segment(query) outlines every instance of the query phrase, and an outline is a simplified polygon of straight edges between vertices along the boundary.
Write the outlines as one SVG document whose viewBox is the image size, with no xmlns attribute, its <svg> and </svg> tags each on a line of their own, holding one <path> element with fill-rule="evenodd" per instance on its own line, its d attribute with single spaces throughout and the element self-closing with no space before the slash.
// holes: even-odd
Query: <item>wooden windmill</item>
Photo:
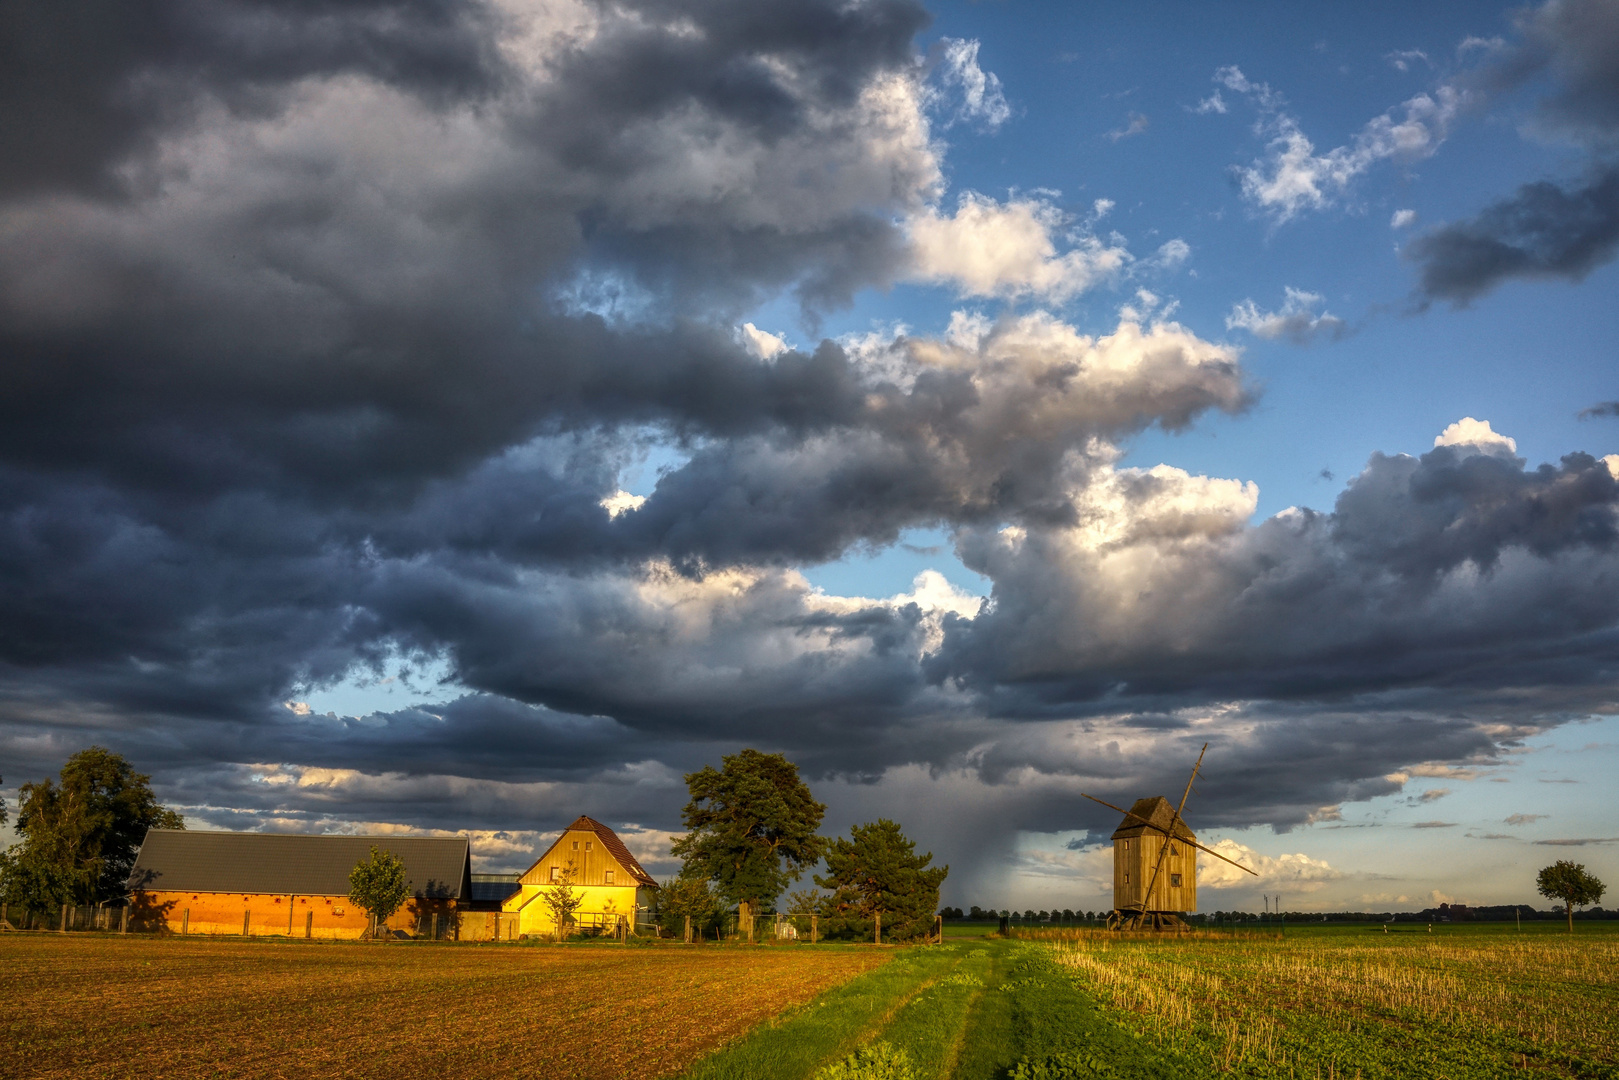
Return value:
<svg viewBox="0 0 1619 1080">
<path fill-rule="evenodd" d="M 1202 851 L 1256 876 L 1256 872 L 1200 844 L 1181 816 L 1208 746 L 1204 743 L 1178 807 L 1162 796 L 1137 800 L 1129 811 L 1089 795 L 1082 796 L 1125 815 L 1112 837 L 1114 848 L 1114 909 L 1107 918 L 1110 929 L 1183 928 L 1182 915 L 1196 910 L 1196 851 Z"/>
</svg>

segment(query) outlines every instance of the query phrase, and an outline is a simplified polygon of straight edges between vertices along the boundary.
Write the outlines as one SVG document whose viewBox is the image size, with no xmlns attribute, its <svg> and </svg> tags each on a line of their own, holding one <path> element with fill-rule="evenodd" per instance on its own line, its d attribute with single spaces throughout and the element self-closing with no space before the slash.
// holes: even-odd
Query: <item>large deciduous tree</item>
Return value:
<svg viewBox="0 0 1619 1080">
<path fill-rule="evenodd" d="M 948 866 L 929 869 L 932 853 L 916 855 L 915 846 L 892 820 L 880 819 L 876 822 L 852 827 L 849 839 L 834 839 L 825 854 L 828 874 L 814 878 L 817 884 L 832 892 L 824 903 L 830 935 L 864 934 L 877 915 L 881 914 L 884 940 L 912 940 L 926 935 L 932 926 L 939 901 L 939 888 L 948 873 Z"/>
<path fill-rule="evenodd" d="M 124 757 L 94 745 L 68 758 L 58 778 L 21 786 L 15 828 L 21 840 L 0 856 L 0 891 L 6 902 L 43 910 L 67 903 L 95 903 L 124 895 L 139 846 L 150 828 L 184 829 L 183 817 L 157 803 L 146 775 L 138 774 Z"/>
<path fill-rule="evenodd" d="M 781 755 L 748 749 L 723 758 L 722 770 L 708 766 L 685 777 L 691 798 L 682 814 L 688 833 L 673 844 L 672 853 L 684 861 L 682 875 L 714 882 L 720 896 L 730 903 L 748 903 L 761 910 L 822 857 L 827 841 L 816 833 L 825 811 L 799 777 L 797 767 Z"/>
<path fill-rule="evenodd" d="M 1586 872 L 1584 865 L 1565 860 L 1560 860 L 1538 872 L 1537 888 L 1542 895 L 1565 903 L 1569 931 L 1573 932 L 1572 915 L 1574 907 L 1597 903 L 1605 892 L 1605 887 L 1600 880 Z"/>
</svg>

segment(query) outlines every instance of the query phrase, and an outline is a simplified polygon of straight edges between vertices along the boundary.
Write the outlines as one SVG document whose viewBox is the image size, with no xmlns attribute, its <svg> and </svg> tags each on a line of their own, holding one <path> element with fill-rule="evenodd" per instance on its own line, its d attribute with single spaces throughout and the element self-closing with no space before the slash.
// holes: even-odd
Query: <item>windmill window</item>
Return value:
<svg viewBox="0 0 1619 1080">
<path fill-rule="evenodd" d="M 572 841 L 572 850 L 579 850 L 579 841 Z"/>
<path fill-rule="evenodd" d="M 1179 854 L 1176 848 L 1172 842 L 1169 846 L 1169 855 L 1173 856 Z"/>
<path fill-rule="evenodd" d="M 1130 876 L 1129 872 L 1124 872 L 1124 884 L 1130 884 Z"/>
<path fill-rule="evenodd" d="M 585 850 L 588 851 L 592 850 L 592 843 L 588 841 L 585 844 Z"/>
<path fill-rule="evenodd" d="M 610 885 L 614 883 L 615 877 L 615 872 L 612 870 L 604 870 L 605 878 L 605 883 Z"/>
<path fill-rule="evenodd" d="M 550 882 L 558 882 L 560 878 L 560 866 L 553 865 L 550 869 Z"/>
<path fill-rule="evenodd" d="M 1182 886 L 1182 875 L 1178 873 L 1172 873 L 1170 876 L 1170 886 L 1173 888 L 1178 888 Z"/>
</svg>

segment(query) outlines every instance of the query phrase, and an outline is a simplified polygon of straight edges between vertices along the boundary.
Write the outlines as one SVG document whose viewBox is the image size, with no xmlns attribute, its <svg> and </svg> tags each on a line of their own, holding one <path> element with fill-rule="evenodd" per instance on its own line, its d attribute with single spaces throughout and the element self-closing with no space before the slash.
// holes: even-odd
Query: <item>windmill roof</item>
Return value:
<svg viewBox="0 0 1619 1080">
<path fill-rule="evenodd" d="M 142 844 L 129 881 L 130 890 L 319 895 L 346 895 L 350 892 L 349 873 L 368 856 L 373 846 L 390 852 L 402 860 L 413 895 L 466 900 L 470 895 L 470 846 L 467 837 L 428 837 L 282 834 L 151 829 Z"/>
<path fill-rule="evenodd" d="M 1110 838 L 1117 839 L 1138 836 L 1148 831 L 1148 826 L 1137 818 L 1144 818 L 1158 828 L 1151 830 L 1161 835 L 1159 830 L 1168 831 L 1175 818 L 1175 808 L 1165 796 L 1137 799 L 1130 809 L 1131 816 L 1125 816 Z M 1188 840 L 1195 840 L 1196 836 L 1182 820 L 1175 823 L 1173 832 L 1175 836 Z"/>
</svg>

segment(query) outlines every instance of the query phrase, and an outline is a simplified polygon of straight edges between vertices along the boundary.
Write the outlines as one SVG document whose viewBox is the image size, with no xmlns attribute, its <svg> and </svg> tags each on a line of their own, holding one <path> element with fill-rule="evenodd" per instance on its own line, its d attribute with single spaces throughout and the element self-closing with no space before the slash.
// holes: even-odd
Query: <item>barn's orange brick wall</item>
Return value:
<svg viewBox="0 0 1619 1080">
<path fill-rule="evenodd" d="M 153 891 L 136 893 L 131 912 L 131 929 L 165 929 L 173 933 L 241 935 L 246 913 L 250 935 L 328 938 L 361 938 L 368 928 L 369 917 L 365 910 L 343 896 L 288 896 L 284 894 L 261 894 Z M 457 904 L 452 900 L 413 898 L 387 921 L 388 928 L 412 934 L 428 931 L 430 916 L 438 914 L 442 936 L 454 936 Z"/>
</svg>

